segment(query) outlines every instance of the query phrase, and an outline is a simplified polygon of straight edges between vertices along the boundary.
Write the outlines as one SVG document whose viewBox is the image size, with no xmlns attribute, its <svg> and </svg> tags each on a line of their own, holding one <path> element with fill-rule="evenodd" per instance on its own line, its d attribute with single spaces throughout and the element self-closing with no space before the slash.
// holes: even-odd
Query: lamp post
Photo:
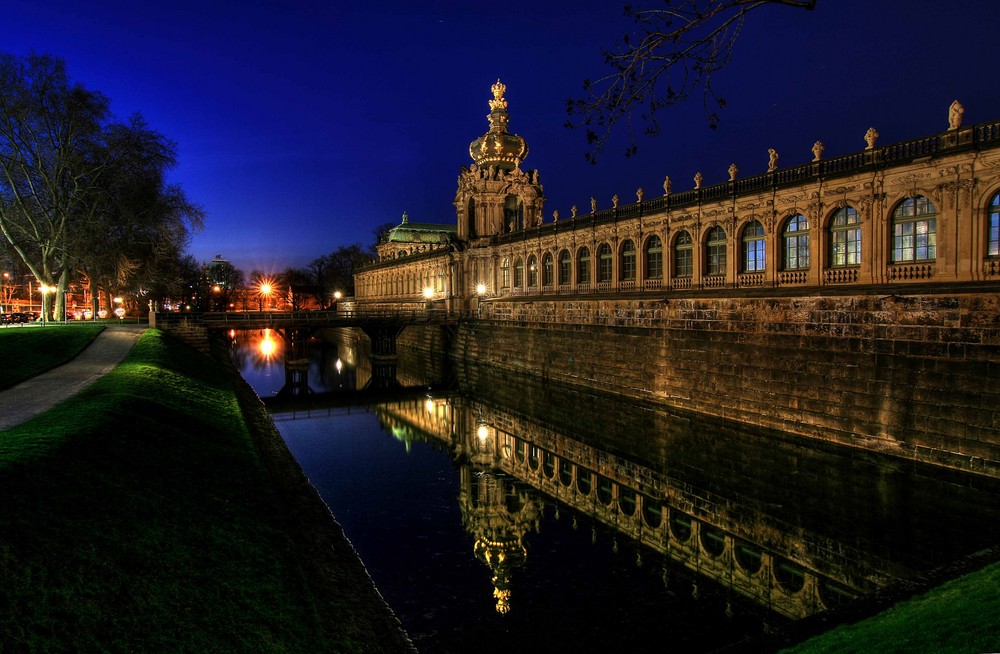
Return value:
<svg viewBox="0 0 1000 654">
<path fill-rule="evenodd" d="M 264 311 L 264 300 L 266 297 L 269 301 L 274 288 L 271 283 L 267 281 L 262 281 L 258 288 L 259 310 Z"/>
<path fill-rule="evenodd" d="M 43 327 L 46 323 L 47 317 L 47 307 L 46 296 L 50 293 L 54 293 L 58 288 L 43 283 L 39 287 L 39 291 L 41 295 L 41 314 Z"/>
</svg>

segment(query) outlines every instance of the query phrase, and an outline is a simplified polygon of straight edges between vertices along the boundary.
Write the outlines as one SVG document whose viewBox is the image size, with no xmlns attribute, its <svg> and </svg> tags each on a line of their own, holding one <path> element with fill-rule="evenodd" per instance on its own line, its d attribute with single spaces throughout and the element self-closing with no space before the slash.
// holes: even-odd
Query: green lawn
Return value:
<svg viewBox="0 0 1000 654">
<path fill-rule="evenodd" d="M 9 388 L 31 377 L 63 364 L 76 356 L 83 349 L 104 329 L 104 325 L 88 324 L 59 326 L 8 326 L 0 329 L 0 389 Z"/>
<path fill-rule="evenodd" d="M 835 628 L 786 651 L 797 654 L 868 652 L 910 654 L 971 654 L 1000 651 L 1000 563 L 994 563 L 981 570 L 946 583 L 924 594 L 903 602 L 869 619 Z"/>
<path fill-rule="evenodd" d="M 0 651 L 284 652 L 363 651 L 354 641 L 330 640 L 320 623 L 276 499 L 254 450 L 228 374 L 208 359 L 150 329 L 122 365 L 72 399 L 29 422 L 0 434 L 0 494 L 3 504 L 0 526 Z"/>
</svg>

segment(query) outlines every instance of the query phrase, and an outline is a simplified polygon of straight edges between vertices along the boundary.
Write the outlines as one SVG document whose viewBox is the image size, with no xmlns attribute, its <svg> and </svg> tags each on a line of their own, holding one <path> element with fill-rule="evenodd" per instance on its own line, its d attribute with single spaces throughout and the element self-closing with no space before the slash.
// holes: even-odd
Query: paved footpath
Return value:
<svg viewBox="0 0 1000 654">
<path fill-rule="evenodd" d="M 46 411 L 79 392 L 115 367 L 124 360 L 146 328 L 144 325 L 113 325 L 106 328 L 76 358 L 61 366 L 25 381 L 9 389 L 0 392 L 0 431 L 16 426 Z"/>
</svg>

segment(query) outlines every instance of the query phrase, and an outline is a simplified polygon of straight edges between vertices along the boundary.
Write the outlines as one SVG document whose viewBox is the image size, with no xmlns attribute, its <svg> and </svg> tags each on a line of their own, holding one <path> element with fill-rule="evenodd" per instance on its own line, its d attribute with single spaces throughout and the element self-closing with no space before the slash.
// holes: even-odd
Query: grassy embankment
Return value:
<svg viewBox="0 0 1000 654">
<path fill-rule="evenodd" d="M 89 324 L 45 327 L 35 326 L 10 326 L 0 330 L 0 389 L 8 388 L 34 376 L 60 365 L 73 358 L 83 349 L 104 329 L 103 325 Z"/>
<path fill-rule="evenodd" d="M 0 433 L 0 497 L 4 498 L 0 528 L 0 651 L 150 651 L 261 652 L 376 651 L 363 621 L 347 619 L 335 624 L 319 615 L 352 615 L 352 596 L 317 598 L 311 591 L 301 549 L 297 549 L 280 501 L 255 450 L 227 371 L 186 347 L 150 329 L 123 364 L 74 397 L 32 421 Z M 38 351 L 15 345 L 21 357 L 34 356 Z M 0 343 L 6 352 L 15 344 L 10 335 Z"/>
<path fill-rule="evenodd" d="M 938 654 L 969 654 L 1000 651 L 1000 563 L 994 563 L 978 571 L 948 582 L 923 594 L 903 602 L 875 616 L 854 624 L 839 626 L 785 651 L 796 654 L 814 654 L 840 652 L 869 652 L 909 654 L 919 653 Z"/>
</svg>

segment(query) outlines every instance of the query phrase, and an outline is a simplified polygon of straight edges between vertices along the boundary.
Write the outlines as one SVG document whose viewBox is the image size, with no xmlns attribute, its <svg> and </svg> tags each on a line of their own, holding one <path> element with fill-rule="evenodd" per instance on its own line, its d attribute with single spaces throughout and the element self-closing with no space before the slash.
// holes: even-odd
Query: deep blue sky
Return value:
<svg viewBox="0 0 1000 654">
<path fill-rule="evenodd" d="M 407 213 L 414 222 L 451 222 L 459 166 L 469 165 L 468 144 L 486 131 L 490 85 L 499 77 L 507 84 L 511 131 L 525 137 L 531 150 L 522 167 L 540 170 L 546 197 L 546 221 L 557 208 L 564 217 L 574 203 L 587 212 L 592 194 L 605 209 L 615 193 L 629 203 L 640 185 L 654 198 L 669 173 L 677 190 L 691 189 L 694 172 L 703 171 L 707 184 L 723 181 L 733 161 L 744 177 L 765 171 L 768 147 L 777 149 L 782 167 L 809 161 L 814 140 L 823 140 L 828 157 L 863 149 L 866 128 L 877 127 L 882 145 L 946 130 L 948 105 L 956 98 L 964 103 L 966 125 L 1000 119 L 1000 16 L 994 0 L 819 0 L 815 12 L 771 6 L 750 15 L 731 67 L 714 78 L 715 87 L 728 101 L 718 130 L 709 130 L 699 98 L 662 113 L 663 134 L 654 140 L 640 138 L 637 157 L 623 158 L 624 142 L 612 144 L 596 167 L 584 162 L 585 134 L 564 128 L 566 99 L 580 95 L 582 81 L 605 72 L 600 52 L 629 28 L 618 1 L 392 2 L 190 0 L 5 0 L 0 25 L 0 49 L 11 53 L 46 52 L 65 58 L 71 78 L 110 97 L 115 114 L 124 117 L 137 111 L 178 146 L 179 164 L 171 176 L 207 214 L 206 228 L 193 239 L 189 252 L 203 262 L 220 253 L 246 271 L 301 266 L 341 245 L 373 243 L 373 228 Z"/>
</svg>

